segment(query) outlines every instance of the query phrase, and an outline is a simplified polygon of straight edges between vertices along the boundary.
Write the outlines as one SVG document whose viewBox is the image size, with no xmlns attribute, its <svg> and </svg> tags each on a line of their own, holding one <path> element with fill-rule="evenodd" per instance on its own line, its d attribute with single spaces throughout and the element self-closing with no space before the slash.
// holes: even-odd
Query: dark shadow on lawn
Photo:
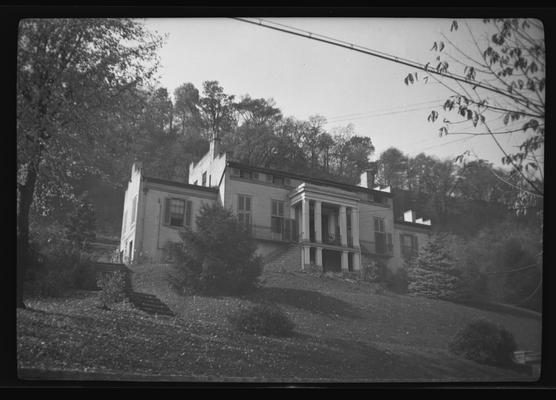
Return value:
<svg viewBox="0 0 556 400">
<path fill-rule="evenodd" d="M 290 306 L 319 314 L 331 316 L 339 316 L 357 319 L 362 319 L 360 311 L 348 303 L 333 297 L 324 295 L 318 292 L 300 289 L 272 287 L 261 287 L 252 295 L 248 299 L 258 302 L 270 302 Z"/>
<path fill-rule="evenodd" d="M 495 312 L 501 314 L 505 314 L 514 316 L 527 318 L 540 320 L 541 316 L 536 314 L 536 312 L 531 310 L 516 308 L 518 307 L 507 306 L 503 304 L 490 303 L 475 301 L 469 301 L 462 300 L 458 301 L 452 301 L 453 303 L 473 308 L 479 309 L 485 311 L 490 311 Z"/>
</svg>

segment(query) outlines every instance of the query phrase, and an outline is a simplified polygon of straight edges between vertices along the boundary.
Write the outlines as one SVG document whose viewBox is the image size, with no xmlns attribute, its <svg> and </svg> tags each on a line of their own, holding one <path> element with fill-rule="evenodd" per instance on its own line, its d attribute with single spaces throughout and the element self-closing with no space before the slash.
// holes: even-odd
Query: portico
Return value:
<svg viewBox="0 0 556 400">
<path fill-rule="evenodd" d="M 340 189 L 303 183 L 291 191 L 290 196 L 291 217 L 298 220 L 301 246 L 301 260 L 302 268 L 313 264 L 326 270 L 332 271 L 336 270 L 347 271 L 359 270 L 361 256 L 359 242 L 359 219 L 358 198 L 351 193 Z"/>
</svg>

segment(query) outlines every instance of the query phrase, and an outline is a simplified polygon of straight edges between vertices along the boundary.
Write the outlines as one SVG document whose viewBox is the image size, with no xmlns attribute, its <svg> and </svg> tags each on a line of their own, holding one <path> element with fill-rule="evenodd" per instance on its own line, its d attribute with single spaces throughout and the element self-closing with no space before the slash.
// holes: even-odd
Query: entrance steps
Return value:
<svg viewBox="0 0 556 400">
<path fill-rule="evenodd" d="M 293 243 L 288 245 L 283 249 L 274 253 L 269 257 L 265 261 L 264 266 L 264 270 L 267 271 L 279 272 L 282 271 L 299 271 L 301 268 L 301 254 L 300 245 L 296 243 Z"/>
</svg>

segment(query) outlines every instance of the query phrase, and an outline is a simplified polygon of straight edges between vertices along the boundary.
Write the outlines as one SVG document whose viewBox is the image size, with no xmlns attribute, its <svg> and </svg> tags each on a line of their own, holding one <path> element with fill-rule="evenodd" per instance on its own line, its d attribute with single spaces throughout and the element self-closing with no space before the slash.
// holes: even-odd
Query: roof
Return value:
<svg viewBox="0 0 556 400">
<path fill-rule="evenodd" d="M 355 185 L 353 185 L 327 179 L 315 178 L 304 175 L 301 175 L 285 171 L 260 167 L 255 166 L 234 161 L 227 161 L 228 166 L 236 168 L 248 168 L 248 169 L 264 173 L 272 173 L 296 179 L 299 179 L 310 183 L 331 186 L 350 191 L 354 191 L 376 193 L 388 197 L 392 197 L 392 193 L 376 190 Z"/>
<path fill-rule="evenodd" d="M 153 177 L 143 176 L 143 180 L 146 182 L 155 183 L 172 186 L 189 189 L 205 191 L 213 193 L 217 193 L 219 188 L 208 187 L 196 185 L 189 184 L 181 182 L 167 180 Z"/>
<path fill-rule="evenodd" d="M 432 228 L 432 227 L 433 226 L 424 224 L 412 222 L 400 220 L 395 220 L 394 223 L 397 224 L 405 225 L 409 227 L 424 229 L 429 230 Z"/>
</svg>

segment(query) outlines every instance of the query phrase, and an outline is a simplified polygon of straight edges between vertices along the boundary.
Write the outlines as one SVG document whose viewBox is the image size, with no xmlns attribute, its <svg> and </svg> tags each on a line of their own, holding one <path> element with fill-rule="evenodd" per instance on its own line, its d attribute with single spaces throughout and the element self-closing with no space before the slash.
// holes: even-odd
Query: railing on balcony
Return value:
<svg viewBox="0 0 556 400">
<path fill-rule="evenodd" d="M 360 246 L 363 253 L 374 255 L 378 255 L 391 256 L 393 255 L 393 247 L 390 243 L 384 242 L 375 242 L 360 240 Z"/>
<path fill-rule="evenodd" d="M 290 242 L 298 242 L 298 237 L 297 224 L 295 224 L 295 220 L 283 218 L 281 222 L 272 226 L 266 226 L 253 224 L 250 228 L 252 235 L 257 239 Z"/>
</svg>

